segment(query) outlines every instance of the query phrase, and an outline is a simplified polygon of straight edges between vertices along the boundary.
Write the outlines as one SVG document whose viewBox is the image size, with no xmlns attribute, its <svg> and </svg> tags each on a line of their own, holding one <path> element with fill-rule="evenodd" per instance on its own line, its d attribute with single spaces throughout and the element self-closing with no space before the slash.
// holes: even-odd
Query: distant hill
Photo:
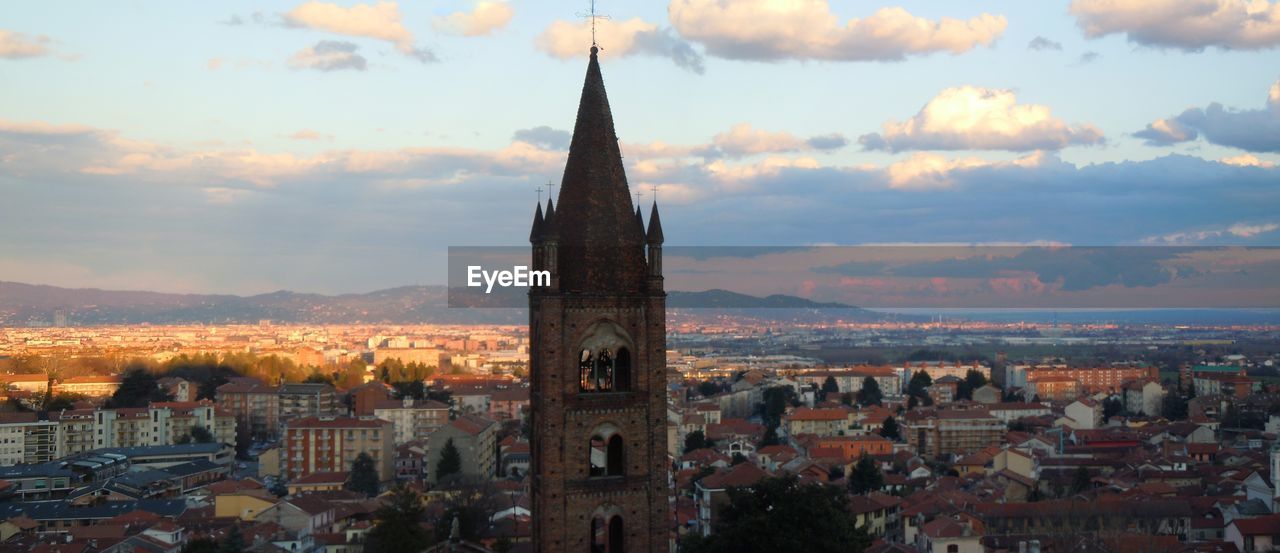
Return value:
<svg viewBox="0 0 1280 553">
<path fill-rule="evenodd" d="M 322 324 L 383 323 L 498 324 L 522 324 L 528 321 L 524 309 L 450 309 L 447 305 L 448 291 L 445 286 L 406 286 L 359 294 L 325 295 L 280 291 L 250 296 L 162 293 L 138 291 L 115 291 L 95 289 L 74 289 L 0 281 L 0 326 L 22 326 L 52 322 L 56 310 L 65 310 L 69 323 L 75 325 L 128 324 L 150 323 L 159 324 L 205 323 L 210 324 L 251 323 L 266 320 L 289 323 Z M 723 290 L 700 292 L 669 292 L 669 306 L 674 309 L 747 310 L 767 318 L 772 309 L 784 312 L 830 309 L 844 319 L 881 320 L 885 315 L 841 304 L 819 303 L 793 296 L 777 295 L 761 298 Z"/>
</svg>

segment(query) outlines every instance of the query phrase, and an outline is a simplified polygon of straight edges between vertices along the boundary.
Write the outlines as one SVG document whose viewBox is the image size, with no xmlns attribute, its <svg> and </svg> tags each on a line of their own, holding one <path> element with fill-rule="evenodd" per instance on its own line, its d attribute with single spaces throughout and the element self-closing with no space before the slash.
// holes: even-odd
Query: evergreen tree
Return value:
<svg viewBox="0 0 1280 553">
<path fill-rule="evenodd" d="M 419 553 L 431 545 L 431 539 L 421 524 L 425 511 L 418 494 L 407 488 L 401 487 L 393 490 L 389 501 L 375 512 L 375 524 L 366 537 L 365 551 L 376 551 L 380 553 Z"/>
<path fill-rule="evenodd" d="M 1186 419 L 1188 415 L 1188 400 L 1177 393 L 1171 392 L 1166 394 L 1162 403 L 1161 415 L 1165 418 L 1172 421 L 1176 421 Z"/>
<path fill-rule="evenodd" d="M 702 430 L 695 430 L 686 435 L 684 445 L 684 453 L 688 453 L 695 450 L 703 448 L 712 447 L 712 442 L 706 439 Z"/>
<path fill-rule="evenodd" d="M 921 371 L 917 371 L 911 378 L 908 384 L 907 395 L 918 398 L 924 398 L 928 397 L 927 390 L 932 384 L 932 379 L 927 372 Z"/>
<path fill-rule="evenodd" d="M 243 553 L 246 546 L 243 535 L 238 525 L 232 525 L 227 536 L 221 543 L 218 549 L 218 553 Z"/>
<path fill-rule="evenodd" d="M 156 377 L 143 368 L 133 368 L 127 372 L 121 382 L 120 386 L 106 402 L 106 406 L 110 408 L 134 408 L 145 407 L 152 402 L 165 401 L 172 399 L 159 388 Z"/>
<path fill-rule="evenodd" d="M 681 542 L 681 551 L 689 553 L 767 553 L 783 552 L 830 553 L 860 553 L 870 546 L 870 538 L 863 529 L 857 527 L 848 509 L 848 498 L 841 489 L 814 483 L 801 484 L 794 475 L 780 478 L 765 478 L 750 488 L 731 488 L 727 491 L 728 501 L 721 511 L 712 535 L 705 537 L 693 532 Z"/>
<path fill-rule="evenodd" d="M 834 378 L 835 377 L 828 375 L 821 386 L 821 397 L 824 401 L 830 394 L 836 394 L 840 393 L 839 385 Z"/>
<path fill-rule="evenodd" d="M 380 478 L 373 458 L 367 452 L 361 452 L 353 461 L 349 480 L 345 487 L 349 490 L 364 493 L 368 498 L 378 495 Z"/>
<path fill-rule="evenodd" d="M 218 542 L 209 538 L 199 538 L 188 541 L 180 550 L 180 553 L 219 553 Z"/>
<path fill-rule="evenodd" d="M 887 439 L 898 441 L 902 439 L 899 426 L 894 417 L 891 416 L 886 418 L 882 424 L 880 431 L 881 436 Z"/>
<path fill-rule="evenodd" d="M 880 405 L 883 397 L 878 382 L 875 378 L 869 376 L 864 379 L 861 389 L 857 393 L 857 403 L 862 406 Z"/>
<path fill-rule="evenodd" d="M 198 443 L 212 443 L 215 439 L 214 435 L 209 430 L 202 426 L 197 425 L 193 425 L 190 431 L 191 438 Z"/>
<path fill-rule="evenodd" d="M 446 441 L 441 453 L 441 457 L 436 466 L 435 479 L 438 482 L 451 475 L 461 473 L 461 456 L 459 451 L 451 438 Z"/>
<path fill-rule="evenodd" d="M 1073 494 L 1077 494 L 1091 489 L 1091 476 L 1087 468 L 1083 466 L 1079 466 L 1076 471 L 1073 477 L 1071 489 Z"/>
<path fill-rule="evenodd" d="M 848 483 L 849 491 L 855 494 L 864 494 L 881 489 L 884 483 L 884 477 L 876 463 L 864 453 L 848 476 Z"/>
</svg>

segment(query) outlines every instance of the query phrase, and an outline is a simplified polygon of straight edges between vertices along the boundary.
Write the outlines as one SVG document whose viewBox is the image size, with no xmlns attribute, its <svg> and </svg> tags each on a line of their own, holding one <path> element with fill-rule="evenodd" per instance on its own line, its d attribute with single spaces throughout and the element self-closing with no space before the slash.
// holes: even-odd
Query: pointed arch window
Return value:
<svg viewBox="0 0 1280 553">
<path fill-rule="evenodd" d="M 607 322 L 601 322 L 593 326 L 579 349 L 579 392 L 599 392 L 630 391 L 632 387 L 632 357 L 629 339 L 625 337 L 625 333 L 617 325 Z"/>
<path fill-rule="evenodd" d="M 625 441 L 613 425 L 607 424 L 596 429 L 590 438 L 588 452 L 589 458 L 588 477 L 600 477 L 623 476 L 625 472 Z"/>
<path fill-rule="evenodd" d="M 590 552 L 595 553 L 623 553 L 625 549 L 625 534 L 626 528 L 620 509 L 614 506 L 605 505 L 598 508 L 592 515 L 590 523 Z"/>
</svg>

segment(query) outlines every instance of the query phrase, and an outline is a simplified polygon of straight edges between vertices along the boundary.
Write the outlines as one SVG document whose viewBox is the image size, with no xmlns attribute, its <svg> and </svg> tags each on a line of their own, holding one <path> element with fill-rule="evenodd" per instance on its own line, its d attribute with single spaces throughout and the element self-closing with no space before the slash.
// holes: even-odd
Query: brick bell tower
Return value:
<svg viewBox="0 0 1280 553">
<path fill-rule="evenodd" d="M 551 271 L 551 284 L 529 291 L 532 395 L 532 479 L 533 541 L 539 553 L 574 552 L 669 552 L 669 492 L 666 430 L 665 297 L 661 264 L 662 231 L 655 201 L 646 232 L 638 205 L 634 211 L 597 56 L 598 50 L 593 45 L 559 196 L 536 210 L 530 238 L 534 269 Z"/>
</svg>

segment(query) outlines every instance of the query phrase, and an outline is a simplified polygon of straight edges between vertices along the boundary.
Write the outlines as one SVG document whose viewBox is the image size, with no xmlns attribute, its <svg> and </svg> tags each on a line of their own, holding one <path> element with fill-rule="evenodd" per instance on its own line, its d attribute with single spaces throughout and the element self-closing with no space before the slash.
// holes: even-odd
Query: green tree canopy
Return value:
<svg viewBox="0 0 1280 553">
<path fill-rule="evenodd" d="M 883 396 L 877 380 L 869 376 L 864 379 L 861 389 L 857 393 L 856 399 L 858 404 L 862 406 L 881 405 Z"/>
<path fill-rule="evenodd" d="M 876 463 L 867 455 L 863 454 L 850 473 L 847 478 L 849 491 L 856 494 L 864 494 L 881 489 L 884 483 L 884 477 Z"/>
<path fill-rule="evenodd" d="M 375 497 L 379 491 L 379 483 L 380 479 L 374 459 L 367 452 L 360 452 L 353 461 L 349 480 L 345 486 L 349 490 L 363 493 L 368 497 Z"/>
<path fill-rule="evenodd" d="M 713 534 L 705 538 L 693 533 L 682 542 L 682 550 L 691 553 L 767 553 L 783 552 L 830 553 L 858 553 L 870 546 L 870 537 L 856 525 L 848 509 L 848 499 L 843 490 L 815 483 L 802 484 L 793 476 L 763 479 L 751 488 L 731 488 L 727 491 L 728 503 L 721 509 Z"/>
<path fill-rule="evenodd" d="M 365 550 L 383 553 L 419 553 L 431 545 L 431 539 L 427 532 L 421 525 L 425 511 L 418 494 L 409 488 L 397 487 L 391 494 L 389 500 L 375 512 L 375 524 L 366 537 Z"/>
<path fill-rule="evenodd" d="M 686 435 L 684 445 L 683 453 L 688 453 L 697 449 L 712 447 L 713 443 L 705 437 L 704 431 L 699 430 L 694 430 Z"/>
<path fill-rule="evenodd" d="M 824 401 L 830 394 L 840 394 L 840 388 L 833 376 L 828 375 L 821 385 L 821 397 Z"/>
<path fill-rule="evenodd" d="M 435 478 L 437 482 L 442 480 L 446 477 L 452 475 L 457 474 L 461 472 L 461 456 L 452 438 L 449 438 L 442 449 L 441 457 L 436 466 Z"/>
<path fill-rule="evenodd" d="M 891 416 L 886 418 L 882 424 L 880 431 L 880 435 L 885 438 L 896 441 L 898 441 L 902 439 L 899 426 L 894 417 Z"/>
<path fill-rule="evenodd" d="M 120 386 L 106 403 L 108 408 L 133 408 L 146 407 L 150 402 L 167 401 L 171 399 L 158 385 L 156 377 L 143 368 L 135 368 L 128 371 L 123 378 Z"/>
</svg>

